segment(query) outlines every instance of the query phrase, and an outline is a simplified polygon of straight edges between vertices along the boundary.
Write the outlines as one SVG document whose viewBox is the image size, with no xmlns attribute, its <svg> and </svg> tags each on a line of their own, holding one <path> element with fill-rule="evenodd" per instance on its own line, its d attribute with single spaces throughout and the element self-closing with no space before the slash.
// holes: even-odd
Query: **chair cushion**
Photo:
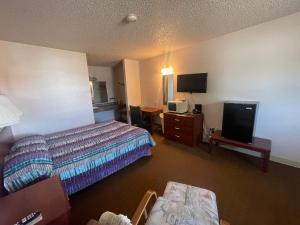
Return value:
<svg viewBox="0 0 300 225">
<path fill-rule="evenodd" d="M 148 219 L 145 225 L 219 225 L 218 220 L 217 220 L 204 210 L 198 210 L 192 207 L 188 206 L 181 202 L 177 202 L 166 199 L 160 196 L 155 203 L 151 211 Z"/>
<path fill-rule="evenodd" d="M 184 184 L 173 182 L 168 182 L 168 183 L 163 196 L 159 198 L 152 209 L 148 220 L 146 225 L 160 225 L 158 224 L 167 225 L 183 224 L 194 225 L 219 225 L 219 221 L 216 201 L 216 197 L 214 193 L 208 190 Z"/>
</svg>

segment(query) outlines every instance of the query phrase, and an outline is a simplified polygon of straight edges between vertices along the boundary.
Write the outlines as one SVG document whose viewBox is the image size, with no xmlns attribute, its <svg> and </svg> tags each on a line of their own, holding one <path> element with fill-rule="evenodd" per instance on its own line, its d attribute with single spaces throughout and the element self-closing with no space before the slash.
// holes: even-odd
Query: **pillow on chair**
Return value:
<svg viewBox="0 0 300 225">
<path fill-rule="evenodd" d="M 106 212 L 102 214 L 99 220 L 99 223 L 102 225 L 132 225 L 130 220 L 125 216 L 121 214 L 117 215 L 111 212 Z"/>
</svg>

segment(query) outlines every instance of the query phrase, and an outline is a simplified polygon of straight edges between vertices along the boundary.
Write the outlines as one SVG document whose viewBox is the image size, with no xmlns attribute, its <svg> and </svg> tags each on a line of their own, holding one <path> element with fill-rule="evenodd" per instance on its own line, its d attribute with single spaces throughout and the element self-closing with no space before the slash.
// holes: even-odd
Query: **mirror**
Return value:
<svg viewBox="0 0 300 225">
<path fill-rule="evenodd" d="M 168 102 L 169 101 L 173 100 L 174 94 L 174 84 L 173 75 L 163 75 L 163 103 L 165 106 Z"/>
<path fill-rule="evenodd" d="M 96 81 L 98 80 L 94 78 L 90 80 L 90 86 L 92 98 L 93 104 L 97 104 L 106 103 L 108 102 L 108 97 L 107 92 L 106 81 Z"/>
</svg>

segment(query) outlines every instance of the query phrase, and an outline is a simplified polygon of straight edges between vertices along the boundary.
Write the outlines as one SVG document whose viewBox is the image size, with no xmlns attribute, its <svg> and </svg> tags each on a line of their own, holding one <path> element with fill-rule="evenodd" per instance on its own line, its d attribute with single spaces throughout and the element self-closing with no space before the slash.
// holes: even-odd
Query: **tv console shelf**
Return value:
<svg viewBox="0 0 300 225">
<path fill-rule="evenodd" d="M 262 155 L 262 166 L 261 168 L 263 172 L 267 172 L 270 158 L 271 148 L 271 140 L 262 138 L 254 137 L 252 143 L 245 143 L 229 139 L 222 137 L 221 132 L 220 130 L 214 132 L 209 141 L 209 151 L 211 154 L 213 147 L 213 142 L 215 142 L 217 146 L 220 142 L 224 144 L 247 149 L 253 151 L 260 152 Z"/>
</svg>

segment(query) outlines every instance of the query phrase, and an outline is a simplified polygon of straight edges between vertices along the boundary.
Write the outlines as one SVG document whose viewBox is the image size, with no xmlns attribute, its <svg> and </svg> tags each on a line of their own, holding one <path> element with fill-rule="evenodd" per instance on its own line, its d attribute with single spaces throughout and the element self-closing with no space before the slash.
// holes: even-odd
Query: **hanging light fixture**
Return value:
<svg viewBox="0 0 300 225">
<path fill-rule="evenodd" d="M 173 67 L 169 66 L 171 67 L 166 67 L 166 66 L 161 69 L 161 74 L 164 76 L 169 75 L 173 75 L 174 73 Z"/>
</svg>

